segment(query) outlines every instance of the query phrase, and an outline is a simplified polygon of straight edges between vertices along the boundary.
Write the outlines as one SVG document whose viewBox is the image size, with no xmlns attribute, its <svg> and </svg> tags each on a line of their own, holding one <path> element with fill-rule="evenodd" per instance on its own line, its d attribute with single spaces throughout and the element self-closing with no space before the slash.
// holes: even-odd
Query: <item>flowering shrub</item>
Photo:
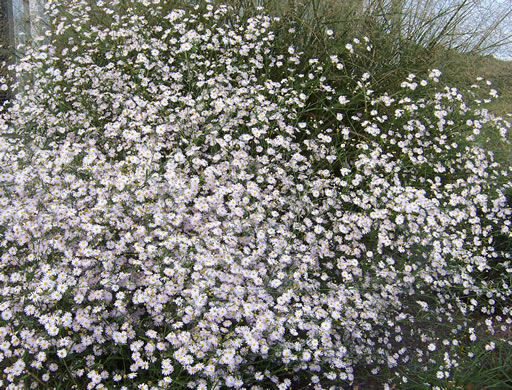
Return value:
<svg viewBox="0 0 512 390">
<path fill-rule="evenodd" d="M 409 360 L 421 361 L 444 381 L 457 366 L 460 340 L 478 338 L 461 318 L 478 311 L 490 330 L 511 325 L 510 255 L 494 245 L 496 235 L 510 236 L 510 209 L 507 205 L 508 172 L 473 140 L 483 132 L 498 131 L 504 136 L 511 125 L 480 107 L 472 94 L 441 86 L 437 69 L 422 78 L 411 74 L 398 94 L 374 96 L 371 75 L 343 63 L 373 49 L 366 39 L 356 39 L 325 63 L 302 57 L 299 49 L 291 46 L 285 54 L 274 51 L 273 18 L 262 14 L 239 18 L 229 7 L 206 5 L 192 9 L 167 9 L 158 1 L 88 2 L 72 0 L 63 11 L 57 1 L 47 4 L 54 31 L 38 49 L 28 49 L 17 67 L 20 91 L 2 114 L 0 150 L 1 187 L 0 364 L 5 375 L 2 388 L 152 389 L 161 388 L 290 388 L 294 384 L 316 388 L 337 388 L 354 380 L 355 367 L 396 372 Z M 441 335 L 432 323 L 457 324 Z M 442 360 L 433 357 L 435 351 L 446 351 Z"/>
</svg>

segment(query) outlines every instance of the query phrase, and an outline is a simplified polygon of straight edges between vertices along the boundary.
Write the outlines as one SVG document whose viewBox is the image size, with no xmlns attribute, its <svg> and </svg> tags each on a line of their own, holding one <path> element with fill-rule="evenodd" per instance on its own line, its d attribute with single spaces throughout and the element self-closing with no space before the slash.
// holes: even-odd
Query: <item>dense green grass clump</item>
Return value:
<svg viewBox="0 0 512 390">
<path fill-rule="evenodd" d="M 0 247 L 0 351 L 3 388 L 110 389 L 271 389 L 338 389 L 366 380 L 382 387 L 437 389 L 474 384 L 506 386 L 512 315 L 511 294 L 509 168 L 495 161 L 493 153 L 481 146 L 490 133 L 505 142 L 511 124 L 485 109 L 497 93 L 481 79 L 464 91 L 443 84 L 440 70 L 430 69 L 407 75 L 399 82 L 384 80 L 381 66 L 371 61 L 378 49 L 368 36 L 352 37 L 341 44 L 331 28 L 315 31 L 316 40 L 325 44 L 317 57 L 310 57 L 294 38 L 298 27 L 295 22 L 270 16 L 263 10 L 209 4 L 176 6 L 158 1 L 86 1 L 50 2 L 47 9 L 52 25 L 44 43 L 27 51 L 17 67 L 19 92 L 2 113 L 0 147 Z M 495 363 L 467 378 L 475 358 Z"/>
</svg>

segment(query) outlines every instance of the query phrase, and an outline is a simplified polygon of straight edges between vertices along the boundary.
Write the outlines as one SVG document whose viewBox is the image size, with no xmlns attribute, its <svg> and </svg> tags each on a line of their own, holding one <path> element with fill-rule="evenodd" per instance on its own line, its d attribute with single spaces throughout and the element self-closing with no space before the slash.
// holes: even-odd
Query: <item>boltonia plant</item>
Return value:
<svg viewBox="0 0 512 390">
<path fill-rule="evenodd" d="M 460 351 L 455 341 L 477 336 L 462 323 L 474 313 L 491 329 L 511 326 L 510 254 L 500 252 L 494 238 L 510 236 L 510 210 L 507 205 L 508 172 L 474 141 L 484 131 L 498 131 L 504 136 L 510 125 L 473 102 L 478 95 L 440 86 L 436 69 L 419 81 L 411 74 L 399 94 L 376 96 L 372 90 L 372 75 L 343 63 L 373 49 L 366 39 L 352 41 L 343 52 L 333 53 L 326 62 L 303 57 L 299 47 L 280 52 L 274 42 L 274 18 L 256 12 L 241 18 L 229 6 L 173 7 L 161 1 L 68 1 L 50 1 L 46 7 L 52 27 L 37 49 L 28 49 L 17 65 L 16 97 L 2 110 L 0 148 L 0 366 L 4 374 L 2 389 L 48 388 L 105 389 L 215 388 L 286 389 L 296 385 L 336 389 L 355 380 L 355 368 L 396 373 L 410 360 L 420 361 L 448 378 Z M 450 332 L 433 327 L 433 323 L 454 324 Z M 446 351 L 444 360 L 433 358 L 434 351 Z"/>
</svg>

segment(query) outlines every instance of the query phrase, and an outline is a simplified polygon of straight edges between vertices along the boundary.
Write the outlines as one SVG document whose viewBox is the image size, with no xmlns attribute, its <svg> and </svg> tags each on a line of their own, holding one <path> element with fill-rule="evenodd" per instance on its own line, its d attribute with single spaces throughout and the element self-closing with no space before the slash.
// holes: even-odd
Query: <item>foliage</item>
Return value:
<svg viewBox="0 0 512 390">
<path fill-rule="evenodd" d="M 482 80 L 466 92 L 440 83 L 441 72 L 433 68 L 424 74 L 411 74 L 389 93 L 371 71 L 380 69 L 367 61 L 377 49 L 368 37 L 351 38 L 335 50 L 313 59 L 283 36 L 284 22 L 253 8 L 242 14 L 231 7 L 205 3 L 175 8 L 173 2 L 118 0 L 93 4 L 78 0 L 66 3 L 50 2 L 47 9 L 53 26 L 44 45 L 28 50 L 16 68 L 23 85 L 1 117 L 0 194 L 1 212 L 0 341 L 3 388 L 243 388 L 339 388 L 356 380 L 357 369 L 381 376 L 384 384 L 409 382 L 402 366 L 421 360 L 434 377 L 430 384 L 438 387 L 458 374 L 457 362 L 466 359 L 468 353 L 458 345 L 481 341 L 469 321 L 472 313 L 480 313 L 479 327 L 505 333 L 512 323 L 510 251 L 502 244 L 510 238 L 509 171 L 474 141 L 492 131 L 504 139 L 511 125 L 482 106 L 497 94 Z M 335 33 L 325 28 L 320 41 L 335 41 Z"/>
</svg>

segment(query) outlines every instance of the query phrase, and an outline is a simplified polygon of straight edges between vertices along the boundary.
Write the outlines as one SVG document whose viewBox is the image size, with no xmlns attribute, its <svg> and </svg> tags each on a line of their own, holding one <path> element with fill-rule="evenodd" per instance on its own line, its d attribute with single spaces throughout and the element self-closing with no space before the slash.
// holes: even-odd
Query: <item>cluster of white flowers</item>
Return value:
<svg viewBox="0 0 512 390">
<path fill-rule="evenodd" d="M 337 52 L 326 65 L 303 57 L 293 46 L 285 53 L 276 53 L 271 17 L 238 18 L 229 7 L 206 6 L 192 10 L 168 10 L 157 0 L 95 2 L 68 0 L 63 14 L 56 0 L 47 4 L 54 31 L 38 49 L 27 50 L 16 69 L 25 87 L 2 113 L 0 147 L 0 363 L 6 375 L 1 388 L 12 389 L 54 387 L 57 382 L 88 389 L 161 389 L 179 385 L 191 388 L 288 389 L 296 382 L 320 390 L 353 381 L 357 366 L 393 369 L 408 361 L 449 347 L 438 342 L 427 325 L 414 322 L 418 311 L 444 322 L 478 309 L 496 325 L 510 325 L 512 310 L 507 304 L 512 292 L 503 279 L 493 279 L 492 272 L 510 272 L 510 259 L 493 245 L 497 234 L 510 235 L 510 212 L 504 194 L 507 174 L 486 151 L 472 143 L 457 143 L 486 127 L 505 132 L 511 125 L 483 110 L 471 110 L 462 94 L 450 87 L 421 98 L 374 96 L 368 71 L 355 80 Z M 417 93 L 441 76 L 433 70 L 429 78 L 416 83 L 412 74 L 402 86 Z M 323 75 L 329 70 L 349 79 L 355 88 L 340 90 Z M 346 48 L 352 56 L 369 45 L 356 39 Z M 443 363 L 442 376 L 449 376 L 449 364 Z M 308 61 L 309 73 L 296 70 Z M 456 328 L 455 339 L 466 331 Z M 355 103 L 365 110 L 354 112 Z"/>
</svg>

